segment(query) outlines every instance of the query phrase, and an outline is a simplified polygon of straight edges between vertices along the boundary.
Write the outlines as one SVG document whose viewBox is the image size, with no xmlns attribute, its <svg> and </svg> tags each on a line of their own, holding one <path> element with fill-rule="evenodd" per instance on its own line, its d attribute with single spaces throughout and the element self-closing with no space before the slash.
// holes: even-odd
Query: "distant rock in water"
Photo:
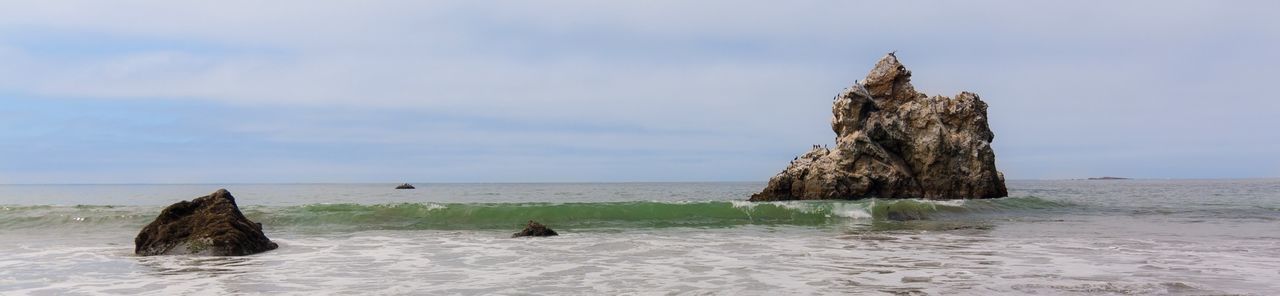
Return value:
<svg viewBox="0 0 1280 296">
<path fill-rule="evenodd" d="M 532 236 L 536 237 L 555 236 L 559 235 L 555 231 L 537 222 L 530 220 L 524 229 L 521 231 L 512 235 L 513 238 L 519 237 Z"/>
<path fill-rule="evenodd" d="M 1130 178 L 1119 177 L 1105 176 L 1103 177 L 1093 177 L 1087 179 L 1089 180 L 1129 180 Z"/>
<path fill-rule="evenodd" d="M 413 185 L 406 183 L 399 185 L 394 189 L 415 189 L 415 187 Z"/>
<path fill-rule="evenodd" d="M 155 220 L 143 228 L 135 239 L 135 254 L 144 256 L 159 255 L 188 254 L 223 256 L 243 256 L 275 249 L 279 246 L 267 238 L 262 231 L 262 225 L 249 220 L 240 212 L 233 196 L 226 189 L 220 189 L 210 195 L 176 203 L 165 208 Z"/>
<path fill-rule="evenodd" d="M 864 80 L 842 91 L 834 99 L 832 127 L 836 135 L 836 145 L 830 149 L 816 145 L 809 151 L 793 160 L 788 168 L 771 178 L 765 190 L 751 196 L 750 201 L 886 198 L 962 199 L 1005 197 L 1007 193 L 1003 175 L 995 168 L 995 157 L 991 145 L 994 135 L 988 126 L 987 105 L 974 93 L 962 92 L 953 98 L 938 96 L 929 97 L 916 91 L 910 82 L 911 72 L 891 53 L 880 59 Z"/>
</svg>

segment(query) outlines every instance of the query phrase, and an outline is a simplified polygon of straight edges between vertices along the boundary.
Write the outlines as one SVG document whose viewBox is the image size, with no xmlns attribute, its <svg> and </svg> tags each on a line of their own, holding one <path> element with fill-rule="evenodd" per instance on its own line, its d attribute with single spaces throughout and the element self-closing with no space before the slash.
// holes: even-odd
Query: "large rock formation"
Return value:
<svg viewBox="0 0 1280 296">
<path fill-rule="evenodd" d="M 220 189 L 210 195 L 176 203 L 164 209 L 156 219 L 141 230 L 135 239 L 135 253 L 142 256 L 176 254 L 191 254 L 225 256 L 239 256 L 253 254 L 275 249 L 277 244 L 269 240 L 262 231 L 262 225 L 248 220 L 240 211 L 232 195 L 226 189 Z"/>
<path fill-rule="evenodd" d="M 987 106 L 975 93 L 962 92 L 953 98 L 938 96 L 929 97 L 916 91 L 910 82 L 911 73 L 890 53 L 881 59 L 862 82 L 849 87 L 836 96 L 833 106 L 832 128 L 836 134 L 836 145 L 832 149 L 816 146 L 793 161 L 789 167 L 772 178 L 762 192 L 752 195 L 751 201 L 883 198 L 962 199 L 967 198 L 991 198 L 1007 196 L 1003 175 L 996 170 L 994 153 L 990 145 L 994 135 L 988 127 Z"/>
</svg>

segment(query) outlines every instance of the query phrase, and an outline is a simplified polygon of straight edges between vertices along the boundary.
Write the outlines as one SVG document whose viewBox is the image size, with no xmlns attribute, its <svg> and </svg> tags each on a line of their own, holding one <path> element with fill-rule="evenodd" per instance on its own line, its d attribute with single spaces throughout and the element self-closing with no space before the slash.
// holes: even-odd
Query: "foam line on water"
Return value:
<svg viewBox="0 0 1280 296">
<path fill-rule="evenodd" d="M 945 215 L 959 215 L 1013 210 L 1058 207 L 1056 203 L 1032 197 L 991 200 L 963 200 L 941 201 L 913 199 L 898 200 L 817 201 L 749 202 L 744 201 L 604 202 L 560 203 L 537 202 L 525 203 L 395 203 L 383 204 L 321 203 L 296 206 L 246 206 L 241 208 L 250 219 L 262 223 L 271 229 L 291 229 L 310 231 L 509 229 L 518 227 L 528 220 L 537 220 L 557 227 L 578 229 L 605 228 L 724 227 L 745 225 L 829 225 L 851 220 L 912 220 L 929 219 Z M 149 223 L 162 208 L 158 206 L 9 206 L 0 207 L 0 229 L 56 229 L 137 228 Z"/>
</svg>

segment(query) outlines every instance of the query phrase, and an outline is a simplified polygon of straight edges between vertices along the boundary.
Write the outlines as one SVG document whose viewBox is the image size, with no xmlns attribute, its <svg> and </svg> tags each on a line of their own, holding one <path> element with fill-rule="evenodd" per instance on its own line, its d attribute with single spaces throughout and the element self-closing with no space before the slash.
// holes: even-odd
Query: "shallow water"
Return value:
<svg viewBox="0 0 1280 296">
<path fill-rule="evenodd" d="M 508 184 L 419 184 L 419 191 L 389 190 L 388 184 L 202 185 L 0 185 L 0 294 L 345 294 L 713 294 L 736 295 L 822 294 L 992 295 L 997 294 L 1086 295 L 1183 295 L 1228 294 L 1267 295 L 1280 289 L 1280 180 L 1126 181 L 1010 181 L 1012 198 L 970 201 L 894 201 L 751 203 L 737 202 L 764 184 L 748 183 Z M 247 257 L 132 256 L 132 236 L 166 204 L 206 194 L 220 187 L 229 188 L 250 217 L 265 224 L 268 235 L 282 246 L 278 250 Z M 507 238 L 529 217 L 546 222 L 563 235 L 550 238 Z"/>
</svg>

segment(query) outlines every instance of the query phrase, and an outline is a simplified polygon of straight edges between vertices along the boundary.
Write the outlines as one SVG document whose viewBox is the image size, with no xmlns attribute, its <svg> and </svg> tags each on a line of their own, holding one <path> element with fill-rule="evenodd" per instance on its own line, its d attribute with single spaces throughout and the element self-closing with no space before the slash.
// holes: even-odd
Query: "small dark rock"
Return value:
<svg viewBox="0 0 1280 296">
<path fill-rule="evenodd" d="M 537 222 L 530 220 L 525 228 L 521 231 L 512 235 L 513 238 L 519 237 L 532 236 L 538 237 L 553 236 L 559 235 L 553 230 Z"/>
<path fill-rule="evenodd" d="M 405 183 L 396 187 L 395 189 L 414 189 L 416 188 L 412 185 L 407 183 Z"/>
<path fill-rule="evenodd" d="M 158 255 L 191 254 L 223 256 L 243 256 L 275 249 L 279 246 L 268 239 L 262 231 L 262 225 L 246 218 L 238 208 L 233 196 L 226 189 L 220 189 L 210 195 L 176 203 L 165 208 L 155 220 L 143 228 L 135 239 L 135 254 L 145 256 Z"/>
</svg>

